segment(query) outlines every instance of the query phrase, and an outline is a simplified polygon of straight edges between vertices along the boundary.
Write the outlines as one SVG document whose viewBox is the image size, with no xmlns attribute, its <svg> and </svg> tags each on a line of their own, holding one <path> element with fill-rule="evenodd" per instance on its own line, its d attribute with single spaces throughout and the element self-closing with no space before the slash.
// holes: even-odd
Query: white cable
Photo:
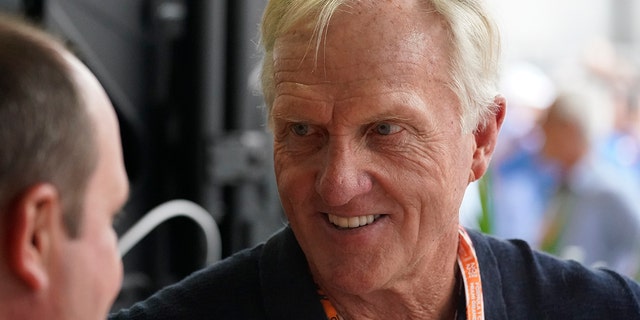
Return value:
<svg viewBox="0 0 640 320">
<path fill-rule="evenodd" d="M 221 242 L 220 233 L 217 224 L 213 218 L 204 208 L 193 202 L 179 199 L 180 200 L 172 200 L 159 205 L 146 214 L 135 224 L 121 236 L 118 242 L 118 247 L 121 257 L 125 256 L 131 248 L 135 245 L 155 228 L 166 220 L 180 216 L 188 217 L 197 223 L 204 233 L 206 241 L 206 265 L 210 264 L 220 259 L 221 255 Z"/>
</svg>

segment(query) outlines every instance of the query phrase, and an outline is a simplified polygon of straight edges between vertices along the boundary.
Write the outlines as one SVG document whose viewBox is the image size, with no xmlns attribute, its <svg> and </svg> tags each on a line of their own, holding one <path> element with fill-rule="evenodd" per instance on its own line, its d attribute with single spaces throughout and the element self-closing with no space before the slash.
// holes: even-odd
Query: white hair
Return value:
<svg viewBox="0 0 640 320">
<path fill-rule="evenodd" d="M 449 29 L 450 41 L 453 45 L 450 74 L 451 78 L 449 85 L 458 98 L 460 105 L 460 125 L 463 132 L 470 132 L 485 125 L 488 118 L 495 114 L 497 107 L 493 101 L 498 93 L 498 76 L 499 72 L 500 38 L 497 26 L 487 13 L 480 0 L 417 0 L 419 4 L 429 7 L 429 12 L 434 12 L 444 18 Z M 274 98 L 273 50 L 276 39 L 302 21 L 308 21 L 306 27 L 314 32 L 309 42 L 311 47 L 315 47 L 317 55 L 323 37 L 326 32 L 332 16 L 341 6 L 351 6 L 368 2 L 363 0 L 271 0 L 267 5 L 262 21 L 261 42 L 264 52 L 261 80 L 263 92 L 269 115 Z M 375 1 L 368 4 L 374 5 Z"/>
</svg>

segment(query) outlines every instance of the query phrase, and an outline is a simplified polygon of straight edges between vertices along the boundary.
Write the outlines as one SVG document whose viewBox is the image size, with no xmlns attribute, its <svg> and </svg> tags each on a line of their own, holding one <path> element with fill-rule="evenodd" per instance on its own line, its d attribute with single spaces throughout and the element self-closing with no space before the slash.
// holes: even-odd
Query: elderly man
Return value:
<svg viewBox="0 0 640 320">
<path fill-rule="evenodd" d="M 484 174 L 495 146 L 497 135 L 505 114 L 505 101 L 496 91 L 499 34 L 479 1 L 467 0 L 331 1 L 273 0 L 268 3 L 262 26 L 262 43 L 264 47 L 263 88 L 274 138 L 275 169 L 280 196 L 289 224 L 264 244 L 237 254 L 166 289 L 112 318 L 117 319 L 508 319 L 627 318 L 640 317 L 638 298 L 640 288 L 633 282 L 612 272 L 592 270 L 533 252 L 525 243 L 500 241 L 459 228 L 458 212 L 466 186 Z"/>
<path fill-rule="evenodd" d="M 0 19 L 0 319 L 73 319 L 84 320 L 105 318 L 119 290 L 122 277 L 122 266 L 112 225 L 113 218 L 127 199 L 128 183 L 123 161 L 117 119 L 113 108 L 100 84 L 84 65 L 57 42 L 39 30 L 17 19 L 2 15 Z"/>
</svg>

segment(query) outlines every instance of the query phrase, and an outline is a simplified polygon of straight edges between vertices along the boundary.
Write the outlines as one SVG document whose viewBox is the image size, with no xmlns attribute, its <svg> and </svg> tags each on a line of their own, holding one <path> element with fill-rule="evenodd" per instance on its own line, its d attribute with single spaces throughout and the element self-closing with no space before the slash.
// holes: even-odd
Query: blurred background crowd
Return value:
<svg viewBox="0 0 640 320">
<path fill-rule="evenodd" d="M 607 266 L 633 277 L 639 277 L 640 247 L 640 68 L 638 5 L 630 1 L 561 2 L 540 1 L 535 4 L 522 1 L 505 2 L 491 1 L 501 17 L 505 56 L 501 90 L 507 99 L 507 115 L 489 173 L 483 179 L 469 187 L 461 213 L 462 224 L 502 238 L 519 238 L 548 253 L 598 266 Z"/>
</svg>

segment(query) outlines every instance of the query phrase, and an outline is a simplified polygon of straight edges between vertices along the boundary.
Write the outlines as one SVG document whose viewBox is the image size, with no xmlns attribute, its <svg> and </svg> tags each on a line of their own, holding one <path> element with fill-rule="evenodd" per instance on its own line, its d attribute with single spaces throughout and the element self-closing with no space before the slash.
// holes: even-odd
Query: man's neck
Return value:
<svg viewBox="0 0 640 320">
<path fill-rule="evenodd" d="M 464 298 L 464 290 L 460 290 L 462 283 L 457 262 L 457 255 L 451 255 L 437 264 L 430 265 L 442 266 L 438 269 L 432 269 L 420 276 L 407 276 L 405 281 L 400 281 L 394 286 L 365 294 L 348 294 L 335 290 L 323 290 L 342 318 L 346 320 L 372 319 L 454 319 L 459 300 Z"/>
</svg>

